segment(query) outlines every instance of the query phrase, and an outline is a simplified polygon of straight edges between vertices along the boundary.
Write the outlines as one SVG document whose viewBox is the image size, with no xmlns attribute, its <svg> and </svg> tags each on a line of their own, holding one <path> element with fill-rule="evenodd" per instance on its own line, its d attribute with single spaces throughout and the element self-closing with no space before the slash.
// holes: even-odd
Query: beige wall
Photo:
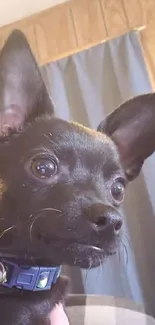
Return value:
<svg viewBox="0 0 155 325">
<path fill-rule="evenodd" d="M 0 26 L 6 25 L 31 15 L 56 5 L 66 1 L 68 0 L 1 0 L 0 7 Z"/>
</svg>

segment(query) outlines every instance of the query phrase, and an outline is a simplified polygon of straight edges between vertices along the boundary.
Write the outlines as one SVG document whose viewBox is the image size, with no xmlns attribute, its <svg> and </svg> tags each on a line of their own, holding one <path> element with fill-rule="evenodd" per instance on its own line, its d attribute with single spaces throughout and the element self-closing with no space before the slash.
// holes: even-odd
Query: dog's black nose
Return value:
<svg viewBox="0 0 155 325">
<path fill-rule="evenodd" d="M 91 223 L 93 228 L 100 232 L 103 231 L 107 231 L 105 230 L 110 229 L 115 233 L 113 234 L 118 235 L 121 229 L 123 223 L 118 213 L 114 208 L 107 206 L 103 204 L 97 203 L 99 204 L 94 204 L 87 209 L 86 212 L 87 217 Z"/>
</svg>

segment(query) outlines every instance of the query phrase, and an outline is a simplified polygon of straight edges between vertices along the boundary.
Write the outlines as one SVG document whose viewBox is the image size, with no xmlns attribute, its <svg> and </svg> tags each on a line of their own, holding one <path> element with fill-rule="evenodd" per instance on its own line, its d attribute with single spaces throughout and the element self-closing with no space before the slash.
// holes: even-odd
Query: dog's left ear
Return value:
<svg viewBox="0 0 155 325">
<path fill-rule="evenodd" d="M 121 162 L 128 180 L 132 180 L 137 177 L 140 171 L 145 159 L 153 153 L 155 149 L 155 93 L 150 94 L 142 95 L 129 100 L 123 104 L 111 113 L 105 120 L 100 123 L 100 124 L 97 130 L 108 135 L 115 143 L 118 149 L 120 156 Z"/>
<path fill-rule="evenodd" d="M 36 117 L 53 111 L 53 107 L 49 97 L 44 83 L 39 69 L 32 53 L 29 45 L 22 31 L 14 30 L 7 40 L 0 54 L 0 136 L 7 136 L 11 131 L 15 131 L 15 132 L 24 127 L 24 123 L 31 121 Z"/>
</svg>

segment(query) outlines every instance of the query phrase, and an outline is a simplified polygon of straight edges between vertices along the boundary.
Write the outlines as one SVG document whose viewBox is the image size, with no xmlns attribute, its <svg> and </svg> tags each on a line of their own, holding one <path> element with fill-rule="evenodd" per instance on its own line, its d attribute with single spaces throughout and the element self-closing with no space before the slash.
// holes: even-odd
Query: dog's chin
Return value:
<svg viewBox="0 0 155 325">
<path fill-rule="evenodd" d="M 15 260 L 17 264 L 31 265 L 46 266 L 55 266 L 62 265 L 77 266 L 81 268 L 94 268 L 102 264 L 107 257 L 114 255 L 119 245 L 120 241 L 118 236 L 115 240 L 107 242 L 101 243 L 101 245 L 95 245 L 91 243 L 84 243 L 76 242 L 65 239 L 57 239 L 55 238 L 49 241 L 41 241 L 41 240 L 33 242 L 32 246 L 24 250 L 16 247 L 14 251 L 10 251 L 4 248 L 0 253 L 0 258 L 6 258 L 11 260 Z"/>
<path fill-rule="evenodd" d="M 57 253 L 51 252 L 51 256 L 49 259 L 49 256 L 45 254 L 44 257 L 44 263 L 42 258 L 39 262 L 48 265 L 62 265 L 77 266 L 81 268 L 87 269 L 88 268 L 94 268 L 102 264 L 106 258 L 115 254 L 116 252 L 116 247 L 112 249 L 113 248 L 106 249 L 100 248 L 95 246 L 79 244 L 75 243 L 66 248 L 64 245 L 64 250 L 57 250 Z"/>
<path fill-rule="evenodd" d="M 53 265 L 53 264 L 58 265 L 62 265 L 77 266 L 83 268 L 94 268 L 102 264 L 107 257 L 115 254 L 116 251 L 120 242 L 119 235 L 117 238 L 113 238 L 113 240 L 105 241 L 99 244 L 94 243 L 80 242 L 75 242 L 74 240 L 66 239 L 61 239 L 53 238 L 49 240 L 44 241 L 44 246 L 42 241 L 38 242 L 36 247 L 36 251 L 40 253 L 43 258 L 38 263 Z"/>
<path fill-rule="evenodd" d="M 72 246 L 73 253 L 70 254 L 70 258 L 68 255 L 68 263 L 66 264 L 73 266 L 78 266 L 78 267 L 86 269 L 95 268 L 103 263 L 107 257 L 108 258 L 110 256 L 115 255 L 116 251 L 116 249 L 103 249 L 96 246 L 93 246 L 76 244 L 73 248 Z"/>
<path fill-rule="evenodd" d="M 77 266 L 85 269 L 89 268 L 94 268 L 102 264 L 106 258 L 115 254 L 116 252 L 116 248 L 106 249 L 101 248 L 94 246 L 79 244 L 76 243 L 62 249 L 52 250 L 50 254 L 49 251 L 40 252 L 39 257 L 38 254 L 30 253 L 24 254 L 20 252 L 13 253 L 7 252 L 0 253 L 0 258 L 9 260 L 14 261 L 18 264 L 28 265 L 37 266 L 35 265 L 42 266 L 55 266 L 62 265 Z"/>
<path fill-rule="evenodd" d="M 57 251 L 57 255 L 55 254 L 51 254 L 51 257 L 44 255 L 44 258 L 37 261 L 39 264 L 48 265 L 62 265 L 77 266 L 81 268 L 86 269 L 95 268 L 103 263 L 110 256 L 115 255 L 116 251 L 116 249 L 105 249 L 107 250 L 94 246 L 85 245 L 79 244 L 73 244 L 69 246 L 71 247 L 66 247 L 66 250 L 64 254 L 62 251 Z"/>
</svg>

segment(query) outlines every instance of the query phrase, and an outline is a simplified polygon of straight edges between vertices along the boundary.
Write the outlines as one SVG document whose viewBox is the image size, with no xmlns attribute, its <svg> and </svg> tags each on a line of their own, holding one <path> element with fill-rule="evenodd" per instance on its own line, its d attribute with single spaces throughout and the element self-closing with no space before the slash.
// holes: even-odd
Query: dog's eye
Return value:
<svg viewBox="0 0 155 325">
<path fill-rule="evenodd" d="M 56 173 L 57 169 L 57 165 L 56 161 L 47 159 L 48 158 L 40 158 L 38 159 L 34 159 L 31 164 L 31 169 L 33 173 L 37 178 L 46 179 L 50 178 L 52 176 Z"/>
<path fill-rule="evenodd" d="M 113 183 L 111 189 L 111 193 L 113 197 L 116 201 L 120 203 L 124 200 L 125 190 L 125 184 L 123 179 L 119 178 L 117 178 Z"/>
</svg>

